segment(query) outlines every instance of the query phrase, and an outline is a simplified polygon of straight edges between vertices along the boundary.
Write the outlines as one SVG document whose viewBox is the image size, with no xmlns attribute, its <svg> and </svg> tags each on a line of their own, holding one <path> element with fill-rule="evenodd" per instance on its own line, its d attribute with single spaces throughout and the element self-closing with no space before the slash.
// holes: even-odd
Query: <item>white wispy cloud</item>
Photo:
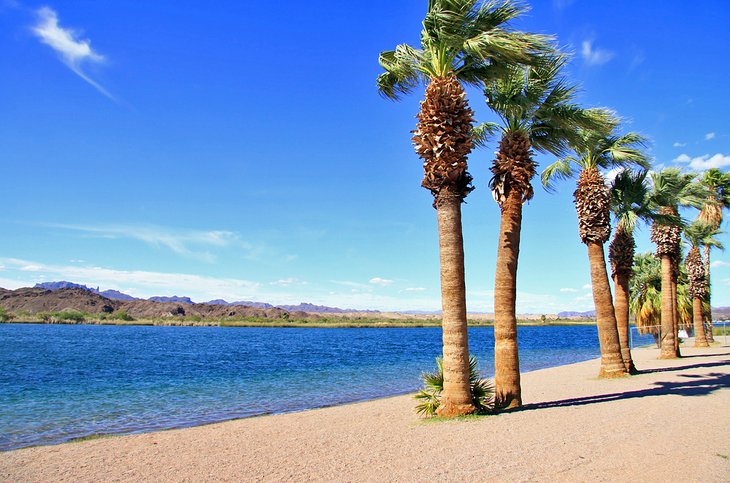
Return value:
<svg viewBox="0 0 730 483">
<path fill-rule="evenodd" d="M 586 290 L 591 290 L 592 288 L 592 284 L 588 283 L 590 284 L 585 284 L 582 288 Z"/>
<path fill-rule="evenodd" d="M 268 283 L 271 285 L 284 287 L 288 287 L 296 285 L 306 285 L 306 282 L 301 281 L 296 278 L 291 277 L 289 278 L 281 279 Z"/>
<path fill-rule="evenodd" d="M 589 40 L 582 41 L 581 50 L 581 55 L 587 65 L 591 66 L 604 64 L 610 61 L 615 55 L 612 51 L 605 49 L 594 48 L 593 42 Z"/>
<path fill-rule="evenodd" d="M 102 94 L 111 99 L 116 101 L 115 97 L 85 72 L 83 66 L 87 64 L 99 64 L 105 62 L 105 57 L 92 49 L 90 40 L 79 38 L 79 32 L 69 28 L 60 27 L 57 13 L 49 7 L 43 7 L 36 10 L 37 23 L 32 28 L 32 32 L 38 37 L 40 41 L 53 49 L 59 56 L 61 60 L 67 67 Z"/>
<path fill-rule="evenodd" d="M 245 251 L 248 259 L 256 259 L 260 253 L 261 248 L 241 240 L 236 233 L 224 230 L 212 230 L 208 231 L 176 229 L 154 225 L 135 225 L 119 224 L 97 225 L 49 224 L 44 226 L 82 232 L 91 236 L 114 239 L 131 239 L 138 240 L 153 246 L 166 248 L 179 255 L 210 262 L 215 261 L 215 256 L 210 253 L 194 248 L 207 247 L 220 248 L 234 246 Z"/>
<path fill-rule="evenodd" d="M 674 142 L 673 147 L 678 148 L 687 146 L 687 143 Z"/>
<path fill-rule="evenodd" d="M 710 266 L 713 268 L 724 267 L 729 267 L 730 265 L 730 263 L 723 261 L 717 260 L 719 261 L 715 261 L 711 262 Z"/>
<path fill-rule="evenodd" d="M 578 290 L 574 288 L 560 288 L 559 291 L 562 292 L 569 292 L 567 293 L 577 292 Z"/>
<path fill-rule="evenodd" d="M 389 286 L 393 284 L 395 282 L 392 280 L 386 279 L 378 277 L 374 277 L 369 280 L 369 283 L 375 285 L 384 286 Z"/>
<path fill-rule="evenodd" d="M 215 298 L 225 298 L 233 300 L 249 299 L 257 295 L 260 284 L 253 281 L 229 278 L 216 278 L 192 274 L 156 272 L 137 270 L 120 270 L 107 268 L 72 265 L 57 265 L 12 258 L 0 258 L 0 262 L 9 270 L 17 270 L 25 273 L 25 276 L 36 280 L 48 277 L 55 277 L 91 286 L 99 286 L 119 290 L 130 290 L 132 295 L 146 296 L 175 293 L 188 295 L 200 301 Z"/>
<path fill-rule="evenodd" d="M 408 287 L 403 290 L 406 292 L 422 292 L 426 291 L 426 288 L 422 287 Z"/>
<path fill-rule="evenodd" d="M 705 140 L 711 140 L 715 138 L 716 137 L 716 133 L 714 132 L 708 132 L 704 137 Z"/>
<path fill-rule="evenodd" d="M 693 158 L 683 153 L 676 157 L 671 162 L 688 164 L 689 168 L 696 171 L 705 171 L 714 168 L 721 168 L 730 166 L 730 155 L 725 155 L 718 153 L 712 156 L 708 154 Z"/>
</svg>

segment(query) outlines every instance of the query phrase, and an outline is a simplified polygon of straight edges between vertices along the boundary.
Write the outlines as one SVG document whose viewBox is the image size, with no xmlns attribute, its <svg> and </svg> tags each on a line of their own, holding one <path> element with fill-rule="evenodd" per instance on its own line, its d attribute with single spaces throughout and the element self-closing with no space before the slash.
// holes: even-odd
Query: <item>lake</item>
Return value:
<svg viewBox="0 0 730 483">
<path fill-rule="evenodd" d="M 250 328 L 0 324 L 0 451 L 40 444 L 53 444 L 96 434 L 122 434 L 191 426 L 243 417 L 302 410 L 412 392 L 420 387 L 420 372 L 432 370 L 441 349 L 441 328 Z M 528 326 L 518 328 L 522 372 L 591 359 L 599 356 L 597 333 L 595 326 Z M 493 375 L 493 328 L 479 327 L 469 329 L 471 352 L 478 357 L 484 376 Z M 650 335 L 634 343 L 653 343 Z"/>
</svg>

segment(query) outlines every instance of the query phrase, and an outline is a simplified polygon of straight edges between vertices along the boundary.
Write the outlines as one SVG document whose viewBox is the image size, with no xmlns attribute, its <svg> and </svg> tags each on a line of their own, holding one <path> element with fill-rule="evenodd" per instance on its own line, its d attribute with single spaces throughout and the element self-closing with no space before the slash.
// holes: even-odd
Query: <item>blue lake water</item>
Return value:
<svg viewBox="0 0 730 483">
<path fill-rule="evenodd" d="M 441 328 L 383 328 L 361 329 L 176 327 L 0 324 L 0 451 L 38 444 L 52 444 L 94 434 L 120 434 L 190 426 L 255 415 L 302 410 L 412 392 L 420 386 L 420 372 L 433 369 L 441 348 Z M 523 372 L 599 357 L 597 332 L 594 326 L 519 327 L 521 368 Z M 493 374 L 493 330 L 489 328 L 470 328 L 470 350 L 479 358 L 481 371 L 486 377 Z M 649 336 L 634 343 L 652 343 Z"/>
</svg>

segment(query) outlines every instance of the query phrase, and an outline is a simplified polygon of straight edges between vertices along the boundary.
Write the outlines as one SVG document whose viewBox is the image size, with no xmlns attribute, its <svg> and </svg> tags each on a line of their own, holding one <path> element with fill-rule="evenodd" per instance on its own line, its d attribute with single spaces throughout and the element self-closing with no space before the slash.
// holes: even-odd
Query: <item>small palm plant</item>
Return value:
<svg viewBox="0 0 730 483">
<path fill-rule="evenodd" d="M 427 417 L 431 417 L 435 416 L 440 403 L 440 398 L 444 385 L 443 359 L 439 356 L 436 360 L 437 369 L 433 372 L 421 374 L 424 382 L 424 388 L 419 391 L 414 398 L 421 402 L 416 407 L 417 414 Z M 485 414 L 491 412 L 494 408 L 494 388 L 491 382 L 480 377 L 477 366 L 477 360 L 475 356 L 470 355 L 469 360 L 469 381 L 471 389 L 472 399 L 472 403 L 475 407 L 478 414 Z"/>
</svg>

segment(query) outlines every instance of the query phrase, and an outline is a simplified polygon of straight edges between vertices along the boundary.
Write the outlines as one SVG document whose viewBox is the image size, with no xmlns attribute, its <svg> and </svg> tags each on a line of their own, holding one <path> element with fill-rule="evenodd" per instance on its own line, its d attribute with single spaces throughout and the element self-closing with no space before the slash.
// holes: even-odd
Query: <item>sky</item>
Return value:
<svg viewBox="0 0 730 483">
<path fill-rule="evenodd" d="M 0 194 L 0 287 L 12 289 L 45 281 L 66 280 L 138 296 L 186 295 L 199 302 L 220 298 L 286 304 L 307 302 L 345 308 L 391 310 L 439 310 L 440 300 L 436 215 L 430 194 L 420 187 L 423 169 L 410 140 L 423 88 L 395 103 L 377 95 L 378 53 L 402 43 L 417 45 L 427 0 L 348 2 L 212 2 L 192 1 L 0 0 Z M 620 0 L 610 3 L 570 0 L 531 1 L 532 10 L 513 25 L 517 29 L 555 35 L 560 45 L 573 53 L 566 75 L 581 86 L 580 102 L 587 107 L 608 106 L 625 118 L 625 128 L 650 138 L 655 167 L 675 166 L 700 172 L 711 167 L 730 168 L 729 96 L 730 3 L 723 0 L 647 2 Z M 575 181 L 563 181 L 551 195 L 538 186 L 534 199 L 525 207 L 518 277 L 518 313 L 539 313 L 593 309 L 587 250 L 579 241 L 572 195 Z M 500 213 L 487 188 L 496 144 L 494 140 L 468 158 L 476 189 L 463 207 L 468 310 L 491 312 Z M 713 306 L 730 305 L 730 255 L 713 251 Z M 495 120 L 477 89 L 467 90 L 478 121 Z M 638 232 L 638 251 L 653 251 L 647 227 Z M 540 170 L 555 160 L 539 154 Z"/>
</svg>

